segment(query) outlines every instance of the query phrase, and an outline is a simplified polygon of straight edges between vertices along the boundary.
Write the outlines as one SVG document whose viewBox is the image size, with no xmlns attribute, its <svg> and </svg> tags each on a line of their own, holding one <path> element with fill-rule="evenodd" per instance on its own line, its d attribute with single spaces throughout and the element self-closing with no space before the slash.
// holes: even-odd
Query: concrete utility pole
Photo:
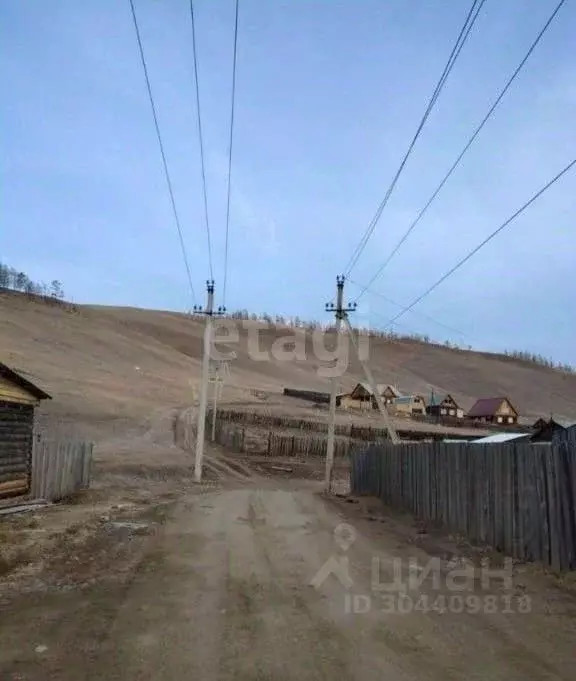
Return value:
<svg viewBox="0 0 576 681">
<path fill-rule="evenodd" d="M 228 366 L 224 360 L 218 360 L 213 363 L 213 370 L 210 377 L 210 382 L 213 383 L 213 406 L 212 419 L 211 442 L 215 441 L 216 418 L 217 412 L 217 402 L 221 399 L 224 381 L 224 377 L 227 373 Z"/>
<path fill-rule="evenodd" d="M 213 307 L 214 297 L 214 280 L 207 280 L 207 302 L 205 310 L 198 306 L 194 306 L 194 310 L 196 314 L 206 314 L 206 320 L 203 349 L 202 377 L 197 432 L 195 467 L 195 482 L 201 482 L 205 429 L 206 412 L 208 397 L 208 387 L 209 369 L 212 344 L 212 319 L 215 314 L 218 315 L 225 313 L 225 308 L 220 307 L 216 312 Z"/>
<path fill-rule="evenodd" d="M 328 429 L 327 448 L 325 479 L 325 489 L 328 494 L 331 490 L 332 475 L 334 460 L 335 430 L 336 397 L 337 389 L 337 382 L 336 377 L 331 377 L 330 408 L 330 412 Z M 326 304 L 325 309 L 330 312 L 334 312 L 336 321 L 336 347 L 338 347 L 341 325 L 343 320 L 347 318 L 347 313 L 356 310 L 356 303 L 348 307 L 344 307 L 344 287 L 345 277 L 342 275 L 336 277 L 337 287 L 337 291 L 336 306 L 332 303 Z"/>
</svg>

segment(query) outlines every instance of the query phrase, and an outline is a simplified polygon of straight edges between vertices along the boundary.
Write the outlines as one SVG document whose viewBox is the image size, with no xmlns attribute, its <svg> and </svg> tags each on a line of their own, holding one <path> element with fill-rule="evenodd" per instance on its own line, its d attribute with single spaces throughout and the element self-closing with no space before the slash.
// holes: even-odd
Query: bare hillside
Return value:
<svg viewBox="0 0 576 681">
<path fill-rule="evenodd" d="M 160 407 L 184 406 L 194 400 L 198 386 L 202 347 L 203 323 L 177 313 L 137 309 L 96 306 L 79 306 L 75 312 L 29 300 L 21 295 L 2 293 L 0 297 L 0 354 L 3 361 L 41 385 L 55 398 L 49 409 L 63 415 L 96 422 L 140 418 Z M 482 353 L 456 351 L 408 341 L 386 341 L 374 338 L 371 342 L 371 361 L 378 381 L 397 383 L 401 389 L 429 394 L 431 387 L 437 392 L 449 392 L 467 409 L 477 397 L 508 395 L 524 417 L 546 416 L 553 412 L 557 417 L 576 418 L 576 376 L 514 360 L 508 360 Z M 278 392 L 285 386 L 326 390 L 329 381 L 316 373 L 322 362 L 314 356 L 311 339 L 306 340 L 306 359 L 297 361 L 255 360 L 248 351 L 248 323 L 238 324 L 239 342 L 228 346 L 238 354 L 232 365 L 227 400 L 249 400 L 250 389 Z M 291 330 L 271 328 L 259 334 L 259 350 L 266 351 L 279 337 L 288 335 Z M 351 362 L 349 370 L 342 378 L 342 388 L 349 387 L 362 376 L 357 362 Z"/>
</svg>

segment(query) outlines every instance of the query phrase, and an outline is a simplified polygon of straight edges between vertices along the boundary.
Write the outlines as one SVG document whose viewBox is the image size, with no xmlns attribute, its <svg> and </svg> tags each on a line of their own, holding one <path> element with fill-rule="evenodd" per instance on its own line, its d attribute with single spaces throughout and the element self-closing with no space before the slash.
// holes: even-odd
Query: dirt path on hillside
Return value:
<svg viewBox="0 0 576 681">
<path fill-rule="evenodd" d="M 527 594 L 517 588 L 506 605 L 498 588 L 494 592 L 496 613 L 439 612 L 426 609 L 439 594 L 430 584 L 409 592 L 403 604 L 393 595 L 382 601 L 371 590 L 371 564 L 373 557 L 401 559 L 405 568 L 410 556 L 426 557 L 408 541 L 347 514 L 347 505 L 323 500 L 308 482 L 299 489 L 292 484 L 250 478 L 248 469 L 222 482 L 220 489 L 196 489 L 173 505 L 163 525 L 145 542 L 136 568 L 127 582 L 76 593 L 55 594 L 21 600 L 13 612 L 3 614 L 0 678 L 24 681 L 135 680 L 139 681 L 301 679 L 457 681 L 462 679 L 511 680 L 575 679 L 574 643 L 576 636 L 574 599 L 551 604 L 540 594 L 532 595 L 531 612 L 522 614 L 516 597 Z M 331 556 L 339 560 L 348 556 L 350 584 L 346 582 L 346 571 L 328 575 L 315 586 L 310 583 Z M 346 594 L 372 597 L 371 609 L 361 614 L 346 612 Z M 346 543 L 335 540 L 334 529 L 345 521 L 354 523 L 356 536 Z M 456 595 L 485 597 L 488 591 Z M 367 599 L 355 599 L 366 610 Z"/>
</svg>

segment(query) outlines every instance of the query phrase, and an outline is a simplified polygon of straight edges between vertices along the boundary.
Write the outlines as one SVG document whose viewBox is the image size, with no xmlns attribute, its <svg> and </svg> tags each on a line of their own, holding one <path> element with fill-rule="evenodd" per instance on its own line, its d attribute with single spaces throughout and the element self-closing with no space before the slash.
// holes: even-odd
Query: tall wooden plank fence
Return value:
<svg viewBox="0 0 576 681">
<path fill-rule="evenodd" d="M 489 545 L 519 559 L 541 561 L 557 570 L 576 569 L 576 443 L 564 442 L 553 445 L 507 444 L 496 445 L 425 443 L 427 444 L 375 445 L 352 456 L 351 487 L 353 493 L 376 495 L 391 506 L 410 511 L 423 520 L 438 524 L 477 543 Z"/>
<path fill-rule="evenodd" d="M 93 453 L 93 444 L 89 442 L 43 441 L 34 443 L 32 462 L 32 471 L 31 494 L 32 498 L 56 501 L 88 487 L 91 473 Z"/>
</svg>

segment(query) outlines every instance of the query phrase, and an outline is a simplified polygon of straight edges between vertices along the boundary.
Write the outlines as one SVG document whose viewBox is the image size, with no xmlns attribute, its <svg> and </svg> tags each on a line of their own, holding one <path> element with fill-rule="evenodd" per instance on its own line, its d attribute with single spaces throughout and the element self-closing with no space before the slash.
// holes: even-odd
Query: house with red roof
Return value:
<svg viewBox="0 0 576 681">
<path fill-rule="evenodd" d="M 513 425 L 518 423 L 518 412 L 508 398 L 504 397 L 480 398 L 468 412 L 468 418 L 481 422 L 508 425 Z"/>
</svg>

